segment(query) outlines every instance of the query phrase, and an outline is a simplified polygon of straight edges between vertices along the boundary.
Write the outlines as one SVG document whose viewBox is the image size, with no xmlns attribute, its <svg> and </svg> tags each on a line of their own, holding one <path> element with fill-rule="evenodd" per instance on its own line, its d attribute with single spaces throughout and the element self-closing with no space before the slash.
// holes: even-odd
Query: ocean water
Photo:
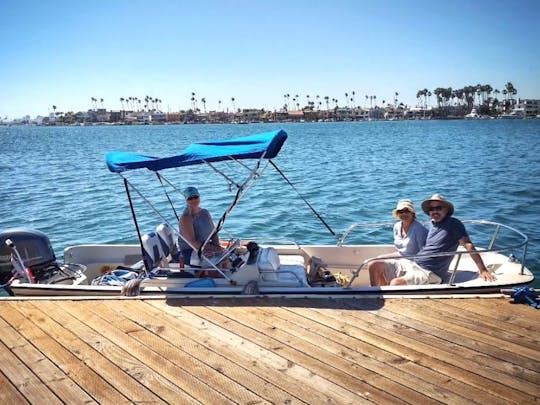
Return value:
<svg viewBox="0 0 540 405">
<path fill-rule="evenodd" d="M 122 180 L 118 175 L 108 172 L 103 155 L 112 150 L 135 151 L 151 155 L 163 156 L 177 153 L 194 141 L 245 135 L 283 128 L 290 135 L 280 155 L 274 160 L 304 198 L 308 200 L 336 234 L 342 234 L 352 222 L 392 222 L 391 211 L 399 198 L 411 198 L 415 203 L 421 220 L 428 220 L 420 209 L 420 202 L 438 191 L 454 203 L 456 217 L 462 219 L 484 219 L 508 224 L 526 234 L 530 239 L 526 263 L 540 279 L 540 230 L 538 213 L 540 198 L 540 120 L 484 120 L 478 121 L 434 121 L 258 124 L 233 125 L 43 127 L 0 127 L 0 172 L 2 183 L 0 190 L 0 230 L 15 227 L 36 228 L 49 236 L 58 258 L 62 258 L 64 246 L 86 243 L 136 243 L 137 237 Z M 294 239 L 300 243 L 335 243 L 336 239 L 272 167 L 268 169 L 229 216 L 225 225 L 226 230 L 235 235 Z M 203 207 L 208 208 L 216 221 L 233 197 L 227 182 L 210 168 L 192 167 L 164 172 L 165 177 L 182 188 L 193 184 L 201 190 Z M 177 222 L 160 185 L 152 173 L 141 171 L 132 181 L 161 210 L 165 210 L 165 218 L 172 223 Z M 161 221 L 135 194 L 134 200 L 142 232 L 149 232 Z M 352 241 L 362 243 L 382 242 L 391 243 L 392 237 L 389 229 L 385 232 L 359 234 Z M 180 192 L 167 188 L 178 212 L 182 210 L 183 200 Z M 486 243 L 484 236 L 470 233 L 476 244 Z M 224 170 L 234 170 L 228 165 L 218 165 Z"/>
</svg>

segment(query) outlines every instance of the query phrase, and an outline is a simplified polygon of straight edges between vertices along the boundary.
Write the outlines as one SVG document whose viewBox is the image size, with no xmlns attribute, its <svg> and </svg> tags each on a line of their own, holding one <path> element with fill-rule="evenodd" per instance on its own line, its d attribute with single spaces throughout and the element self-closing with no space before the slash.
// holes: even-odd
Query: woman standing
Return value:
<svg viewBox="0 0 540 405">
<path fill-rule="evenodd" d="M 402 199 L 398 201 L 396 208 L 392 211 L 392 215 L 400 220 L 394 224 L 394 245 L 401 256 L 411 256 L 417 254 L 425 244 L 428 231 L 420 222 L 416 220 L 416 214 L 414 206 L 411 200 L 407 199 Z"/>
</svg>

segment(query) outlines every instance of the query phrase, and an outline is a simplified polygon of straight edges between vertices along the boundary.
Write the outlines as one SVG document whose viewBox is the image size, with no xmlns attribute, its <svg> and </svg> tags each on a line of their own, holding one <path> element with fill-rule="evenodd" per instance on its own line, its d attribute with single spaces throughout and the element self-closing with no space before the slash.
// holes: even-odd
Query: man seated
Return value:
<svg viewBox="0 0 540 405">
<path fill-rule="evenodd" d="M 372 261 L 368 264 L 371 286 L 400 285 L 440 284 L 445 277 L 448 271 L 453 255 L 433 257 L 418 257 L 412 260 L 404 259 L 393 259 Z M 439 194 L 435 194 L 429 199 L 425 200 L 422 204 L 422 209 L 431 219 L 431 227 L 428 233 L 425 246 L 419 251 L 417 255 L 426 255 L 447 252 L 455 252 L 460 244 L 469 252 L 477 252 L 462 222 L 452 216 L 454 212 L 454 207 L 452 203 L 444 198 Z M 495 276 L 488 271 L 479 254 L 471 253 L 472 258 L 479 270 L 479 277 L 487 281 L 495 281 Z"/>
</svg>

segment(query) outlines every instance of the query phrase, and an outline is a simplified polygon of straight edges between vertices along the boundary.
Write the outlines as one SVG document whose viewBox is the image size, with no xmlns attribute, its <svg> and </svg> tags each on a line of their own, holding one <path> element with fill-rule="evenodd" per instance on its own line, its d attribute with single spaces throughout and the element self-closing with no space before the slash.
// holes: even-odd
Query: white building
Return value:
<svg viewBox="0 0 540 405">
<path fill-rule="evenodd" d="M 518 99 L 518 101 L 514 110 L 521 111 L 525 118 L 535 118 L 540 117 L 540 99 Z"/>
</svg>

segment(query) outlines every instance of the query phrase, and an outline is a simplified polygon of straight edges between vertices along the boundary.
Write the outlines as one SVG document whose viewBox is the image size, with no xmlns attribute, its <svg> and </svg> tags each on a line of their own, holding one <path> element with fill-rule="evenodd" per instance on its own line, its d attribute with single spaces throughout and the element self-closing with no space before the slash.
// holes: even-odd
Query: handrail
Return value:
<svg viewBox="0 0 540 405">
<path fill-rule="evenodd" d="M 521 274 L 524 274 L 525 263 L 528 241 L 528 237 L 524 234 L 516 229 L 507 225 L 491 221 L 481 220 L 463 220 L 463 224 L 478 224 L 496 227 L 489 243 L 488 248 L 471 252 L 467 251 L 444 252 L 429 254 L 407 256 L 406 259 L 411 259 L 431 257 L 458 256 L 448 284 L 453 284 L 457 271 L 457 268 L 462 255 L 467 255 L 485 253 L 499 253 L 512 250 L 523 249 L 521 261 Z M 523 239 L 517 244 L 495 249 L 493 248 L 502 227 L 520 236 Z M 345 288 L 349 288 L 357 277 L 361 269 L 371 262 L 379 260 L 395 259 L 406 258 L 405 257 L 394 254 L 376 257 L 364 260 L 354 272 L 353 270 L 351 279 Z M 362 224 L 358 223 L 350 226 L 339 239 L 337 245 L 341 247 L 344 241 L 354 229 L 369 227 L 381 227 L 388 226 L 390 223 L 380 223 Z"/>
<path fill-rule="evenodd" d="M 338 238 L 337 246 L 342 246 L 344 241 L 349 235 L 352 231 L 358 228 L 365 228 L 370 227 L 372 228 L 393 227 L 394 223 L 395 222 L 387 222 L 383 223 L 366 223 L 368 224 L 358 223 L 352 224 L 343 234 L 340 238 Z"/>
<path fill-rule="evenodd" d="M 297 249 L 302 250 L 303 250 L 302 246 L 296 241 L 291 239 L 292 240 L 282 238 L 278 238 L 258 237 L 242 237 L 242 241 L 257 241 L 262 242 L 260 241 L 275 243 L 287 244 L 294 245 Z"/>
</svg>

